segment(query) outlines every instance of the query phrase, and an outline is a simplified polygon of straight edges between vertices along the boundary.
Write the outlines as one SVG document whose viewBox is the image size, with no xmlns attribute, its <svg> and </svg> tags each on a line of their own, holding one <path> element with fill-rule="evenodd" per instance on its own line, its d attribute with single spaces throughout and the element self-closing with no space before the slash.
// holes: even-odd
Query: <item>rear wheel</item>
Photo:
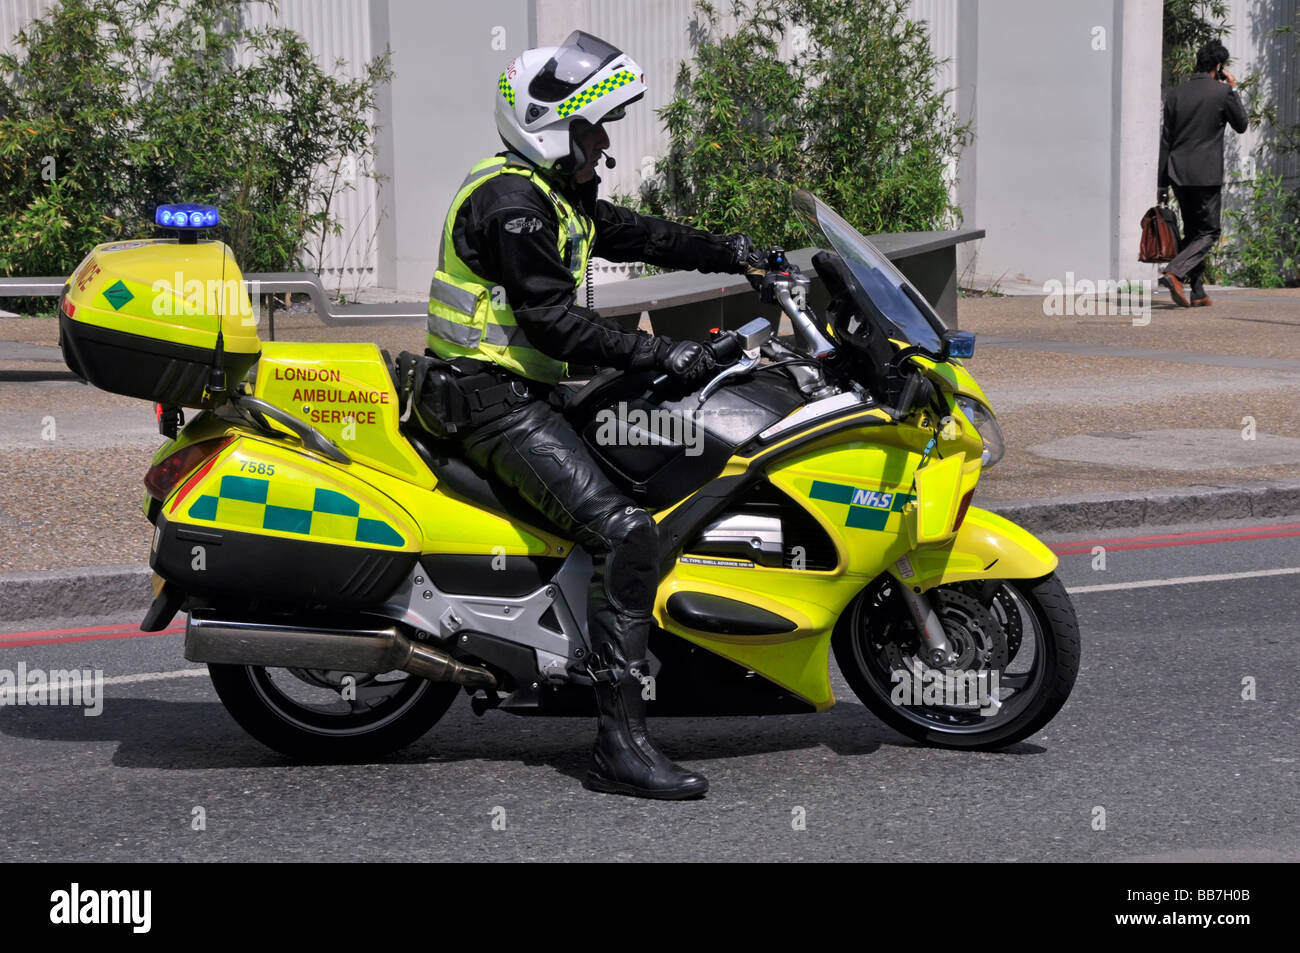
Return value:
<svg viewBox="0 0 1300 953">
<path fill-rule="evenodd" d="M 437 683 L 401 672 L 375 674 L 208 663 L 212 683 L 226 709 L 249 734 L 268 747 L 292 757 L 311 760 L 368 758 L 383 755 L 412 743 L 428 731 L 447 711 L 461 688 L 453 683 Z"/>
<path fill-rule="evenodd" d="M 1034 734 L 1050 721 L 1067 700 L 1078 672 L 1080 643 L 1076 617 L 1068 595 L 1055 573 L 1036 580 L 1005 580 L 936 587 L 928 592 L 957 660 L 940 670 L 926 664 L 917 631 L 897 588 L 901 584 L 887 573 L 866 587 L 840 617 L 832 642 L 838 665 L 860 700 L 888 725 L 910 737 L 936 747 L 983 750 L 1001 748 Z"/>
</svg>

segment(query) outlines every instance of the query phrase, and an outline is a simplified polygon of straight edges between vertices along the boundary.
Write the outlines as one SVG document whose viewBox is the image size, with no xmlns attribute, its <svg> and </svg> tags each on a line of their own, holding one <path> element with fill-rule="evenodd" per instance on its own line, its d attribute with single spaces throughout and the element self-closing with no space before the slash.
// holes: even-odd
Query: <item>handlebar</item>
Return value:
<svg viewBox="0 0 1300 953">
<path fill-rule="evenodd" d="M 717 332 L 709 341 L 704 344 L 712 353 L 719 367 L 729 365 L 740 359 L 743 353 L 738 334 L 732 330 L 725 332 Z"/>
<path fill-rule="evenodd" d="M 722 370 L 701 391 L 700 397 L 701 403 L 721 381 L 730 376 L 747 371 L 759 362 L 759 349 L 771 340 L 774 332 L 771 324 L 767 319 L 759 317 L 737 329 L 725 331 L 714 329 L 709 340 L 701 343 L 713 356 L 715 363 Z M 667 374 L 661 374 L 654 379 L 653 386 L 658 387 L 669 379 Z"/>
</svg>

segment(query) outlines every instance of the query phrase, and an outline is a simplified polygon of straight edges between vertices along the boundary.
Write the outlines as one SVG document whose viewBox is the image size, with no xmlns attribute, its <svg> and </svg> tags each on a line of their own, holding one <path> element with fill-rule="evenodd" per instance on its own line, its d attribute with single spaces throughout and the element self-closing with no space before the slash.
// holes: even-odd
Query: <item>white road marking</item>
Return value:
<svg viewBox="0 0 1300 953">
<path fill-rule="evenodd" d="M 1136 589 L 1163 586 L 1218 582 L 1252 578 L 1296 574 L 1300 573 L 1300 567 L 1233 573 L 1180 577 L 1116 583 L 1066 587 L 1069 594 Z"/>
<path fill-rule="evenodd" d="M 75 679 L 66 683 L 60 682 L 60 685 L 66 684 L 69 690 L 75 690 L 83 685 L 92 684 L 99 684 L 104 686 L 130 684 L 181 678 L 204 676 L 208 675 L 208 669 L 204 667 L 163 672 L 145 673 L 105 677 L 97 683 L 93 680 L 89 683 L 84 679 Z M 22 687 L 18 688 L 20 695 L 26 690 Z"/>
<path fill-rule="evenodd" d="M 103 679 L 103 685 L 112 685 L 129 684 L 178 678 L 206 676 L 209 672 L 206 667 L 162 672 L 146 673 L 108 677 Z"/>
</svg>

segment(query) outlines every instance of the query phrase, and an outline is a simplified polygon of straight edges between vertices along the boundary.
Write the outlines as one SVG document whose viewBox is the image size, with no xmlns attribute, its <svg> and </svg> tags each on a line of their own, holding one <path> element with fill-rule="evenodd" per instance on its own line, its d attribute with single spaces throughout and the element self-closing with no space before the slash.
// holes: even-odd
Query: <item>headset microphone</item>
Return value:
<svg viewBox="0 0 1300 953">
<path fill-rule="evenodd" d="M 615 160 L 611 155 L 606 155 L 605 160 L 605 165 L 607 169 L 613 169 L 616 164 Z"/>
</svg>

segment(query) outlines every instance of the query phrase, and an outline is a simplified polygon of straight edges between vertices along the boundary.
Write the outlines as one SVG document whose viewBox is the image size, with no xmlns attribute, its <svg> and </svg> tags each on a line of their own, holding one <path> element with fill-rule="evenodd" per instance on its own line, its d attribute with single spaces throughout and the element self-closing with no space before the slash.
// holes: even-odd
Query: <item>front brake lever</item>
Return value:
<svg viewBox="0 0 1300 953">
<path fill-rule="evenodd" d="M 759 363 L 760 357 L 760 348 L 753 348 L 742 351 L 743 355 L 741 359 L 725 368 L 703 388 L 698 397 L 698 402 L 702 404 L 721 384 L 726 378 L 746 373 Z"/>
</svg>

